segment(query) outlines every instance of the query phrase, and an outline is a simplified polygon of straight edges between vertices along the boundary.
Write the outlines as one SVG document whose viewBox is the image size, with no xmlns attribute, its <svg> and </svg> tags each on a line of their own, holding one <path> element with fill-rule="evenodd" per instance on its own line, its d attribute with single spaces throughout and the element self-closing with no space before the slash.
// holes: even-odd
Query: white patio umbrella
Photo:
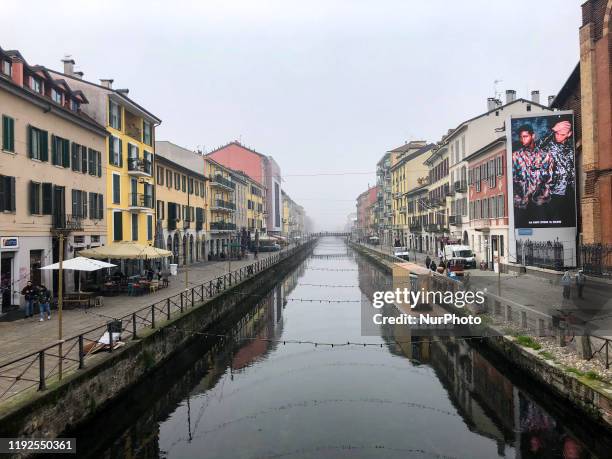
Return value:
<svg viewBox="0 0 612 459">
<path fill-rule="evenodd" d="M 86 272 L 96 271 L 101 269 L 115 267 L 116 265 L 102 261 L 83 257 L 74 257 L 76 258 L 69 259 L 62 262 L 62 270 L 88 271 Z M 59 262 L 39 268 L 42 270 L 59 270 Z M 79 282 L 79 293 L 81 290 L 81 282 Z"/>
</svg>

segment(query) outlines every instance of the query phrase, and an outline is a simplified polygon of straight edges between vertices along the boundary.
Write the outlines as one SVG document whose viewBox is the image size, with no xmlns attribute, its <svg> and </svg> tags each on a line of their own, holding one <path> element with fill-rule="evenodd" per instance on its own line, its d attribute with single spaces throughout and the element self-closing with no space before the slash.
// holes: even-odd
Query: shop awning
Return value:
<svg viewBox="0 0 612 459">
<path fill-rule="evenodd" d="M 155 259 L 164 258 L 172 256 L 172 252 L 167 250 L 137 243 L 132 241 L 122 241 L 91 249 L 81 250 L 79 254 L 86 257 L 100 259 Z"/>
<path fill-rule="evenodd" d="M 115 267 L 116 265 L 109 263 L 93 259 L 82 257 L 77 257 L 63 261 L 62 265 L 62 269 L 66 270 L 85 271 L 94 271 L 102 269 L 107 268 Z M 54 264 L 49 265 L 39 268 L 42 270 L 59 270 L 59 262 Z"/>
</svg>

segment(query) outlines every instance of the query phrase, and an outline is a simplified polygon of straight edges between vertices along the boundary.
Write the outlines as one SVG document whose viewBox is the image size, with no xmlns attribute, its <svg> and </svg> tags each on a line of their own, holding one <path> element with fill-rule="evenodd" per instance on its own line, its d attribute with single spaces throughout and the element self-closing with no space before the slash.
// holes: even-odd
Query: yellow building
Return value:
<svg viewBox="0 0 612 459">
<path fill-rule="evenodd" d="M 305 224 L 305 215 L 303 207 L 294 202 L 284 191 L 281 192 L 282 200 L 282 230 L 281 234 L 289 240 L 294 239 L 297 237 L 301 237 L 305 230 L 304 226 Z"/>
<path fill-rule="evenodd" d="M 156 246 L 161 246 L 173 252 L 173 262 L 181 266 L 207 259 L 206 246 L 208 229 L 206 177 L 204 173 L 204 159 L 200 153 L 191 151 L 167 141 L 157 141 L 155 145 L 156 157 L 156 185 L 155 190 L 156 206 Z"/>
<path fill-rule="evenodd" d="M 266 195 L 266 191 L 263 185 L 245 175 L 247 178 L 249 188 L 247 191 L 247 228 L 252 234 L 257 228 L 261 234 L 266 232 L 265 217 L 264 210 Z"/>
<path fill-rule="evenodd" d="M 64 73 L 52 72 L 67 80 L 71 86 L 83 92 L 91 103 L 81 109 L 88 116 L 104 126 L 109 134 L 103 161 L 106 171 L 107 182 L 106 193 L 106 206 L 108 226 L 108 242 L 115 242 L 127 240 L 134 241 L 144 245 L 152 245 L 154 237 L 154 176 L 153 171 L 155 159 L 154 152 L 155 127 L 160 124 L 161 120 L 129 98 L 127 89 L 112 89 L 113 79 L 102 80 L 100 85 L 82 79 L 82 74 L 74 73 L 74 60 L 67 58 L 64 62 Z"/>
<path fill-rule="evenodd" d="M 393 160 L 391 168 L 392 223 L 394 230 L 394 239 L 399 240 L 401 245 L 406 246 L 410 230 L 408 226 L 407 209 L 408 200 L 406 195 L 408 191 L 423 184 L 427 179 L 429 169 L 423 162 L 431 156 L 434 146 L 433 144 L 427 144 L 423 141 L 407 142 L 404 146 L 391 150 L 398 155 Z"/>
<path fill-rule="evenodd" d="M 237 239 L 237 228 L 235 220 L 236 202 L 235 203 L 236 183 L 234 177 L 236 173 L 207 156 L 204 157 L 205 175 L 210 179 L 206 182 L 208 187 L 207 194 L 208 198 L 209 220 L 209 235 L 208 252 L 212 259 L 223 254 L 228 255 L 230 244 Z"/>
</svg>

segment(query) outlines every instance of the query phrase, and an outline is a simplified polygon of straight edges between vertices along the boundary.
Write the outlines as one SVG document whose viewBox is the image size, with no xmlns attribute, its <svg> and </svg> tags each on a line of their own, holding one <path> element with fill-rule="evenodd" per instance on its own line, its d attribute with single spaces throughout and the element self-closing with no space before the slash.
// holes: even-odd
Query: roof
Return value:
<svg viewBox="0 0 612 459">
<path fill-rule="evenodd" d="M 392 170 L 398 167 L 406 162 L 416 158 L 436 147 L 436 144 L 431 143 L 431 144 L 426 145 L 414 152 L 408 155 L 401 158 L 397 163 L 392 166 L 391 167 L 391 171 Z"/>
<path fill-rule="evenodd" d="M 565 100 L 569 97 L 576 88 L 580 88 L 580 62 L 579 62 L 574 68 L 567 80 L 557 94 L 551 104 L 551 108 L 563 108 L 561 106 Z"/>
<path fill-rule="evenodd" d="M 495 109 L 487 111 L 469 119 L 462 122 L 448 134 L 445 140 L 447 142 L 456 134 L 465 127 L 471 122 L 482 117 L 486 116 L 499 110 L 503 110 L 505 108 L 509 106 L 520 102 L 530 104 L 547 110 L 551 110 L 551 108 L 545 105 L 540 104 L 523 98 L 518 98 L 513 101 L 495 108 Z"/>
<path fill-rule="evenodd" d="M 257 151 L 240 143 L 239 141 L 234 140 L 207 153 L 207 155 L 209 155 L 216 152 L 233 145 L 236 146 L 240 147 L 253 153 L 265 158 L 269 158 L 270 157 Z"/>
<path fill-rule="evenodd" d="M 419 146 L 426 143 L 425 139 L 419 141 L 414 141 L 406 142 L 405 144 L 388 151 L 387 153 L 400 153 L 410 151 L 410 150 L 415 148 L 419 148 Z"/>
<path fill-rule="evenodd" d="M 160 162 L 180 170 L 190 175 L 206 180 L 209 180 L 204 174 L 204 161 L 202 156 L 197 153 L 175 144 L 169 141 L 155 141 L 155 152 L 156 161 Z M 176 159 L 177 155 L 181 159 Z M 199 160 L 202 163 L 198 164 Z"/>
<path fill-rule="evenodd" d="M 471 154 L 462 160 L 468 162 L 474 160 L 491 150 L 496 145 L 501 143 L 505 143 L 506 139 L 506 135 L 499 137 L 485 146 Z"/>
<path fill-rule="evenodd" d="M 428 190 L 429 184 L 423 184 L 423 185 L 413 188 L 405 193 L 407 196 L 412 195 L 419 194 L 423 192 L 427 192 Z"/>
</svg>

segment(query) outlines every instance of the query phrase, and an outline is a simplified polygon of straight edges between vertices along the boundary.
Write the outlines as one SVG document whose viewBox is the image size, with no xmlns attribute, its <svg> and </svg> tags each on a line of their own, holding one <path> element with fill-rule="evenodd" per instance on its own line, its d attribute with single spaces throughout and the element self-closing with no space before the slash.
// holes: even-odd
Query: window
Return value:
<svg viewBox="0 0 612 459">
<path fill-rule="evenodd" d="M 42 215 L 51 215 L 53 210 L 53 200 L 52 202 L 53 184 L 51 183 L 42 183 Z"/>
<path fill-rule="evenodd" d="M 505 217 L 505 202 L 504 195 L 498 195 L 497 200 L 498 198 L 498 217 L 501 218 Z"/>
<path fill-rule="evenodd" d="M 78 112 L 80 108 L 80 106 L 78 102 L 73 99 L 70 99 L 70 109 L 75 112 Z"/>
<path fill-rule="evenodd" d="M 70 166 L 70 144 L 69 140 L 56 136 L 52 135 L 51 139 L 52 145 L 52 150 L 51 154 L 52 158 L 52 164 L 55 165 L 61 166 L 66 168 Z"/>
<path fill-rule="evenodd" d="M 157 179 L 158 185 L 164 185 L 164 168 L 160 166 L 157 166 Z"/>
<path fill-rule="evenodd" d="M 94 219 L 103 219 L 103 195 L 101 194 L 90 192 L 89 195 L 89 218 L 93 220 Z"/>
<path fill-rule="evenodd" d="M 51 97 L 53 101 L 59 104 L 62 104 L 62 94 L 54 88 L 52 88 L 51 93 Z"/>
<path fill-rule="evenodd" d="M 504 157 L 500 156 L 496 158 L 497 164 L 497 175 L 499 176 L 503 176 L 503 158 Z"/>
<path fill-rule="evenodd" d="M 499 235 L 498 237 L 499 243 L 499 256 L 504 256 L 504 237 L 503 235 Z"/>
<path fill-rule="evenodd" d="M 86 148 L 82 148 L 81 151 L 81 172 L 85 174 L 86 172 L 87 174 L 88 166 L 88 152 Z"/>
<path fill-rule="evenodd" d="M 152 240 L 153 238 L 153 216 L 151 215 L 147 215 L 147 240 Z"/>
<path fill-rule="evenodd" d="M 123 236 L 122 219 L 122 212 L 120 211 L 115 211 L 117 212 L 113 212 L 113 240 L 116 241 L 120 241 L 123 239 L 122 234 Z"/>
<path fill-rule="evenodd" d="M 186 177 L 185 175 L 181 175 L 181 188 L 183 192 L 186 192 Z"/>
<path fill-rule="evenodd" d="M 113 196 L 113 203 L 116 204 L 120 204 L 120 181 L 121 177 L 119 174 L 113 173 L 113 186 L 112 190 Z"/>
<path fill-rule="evenodd" d="M 158 200 L 157 199 L 156 208 L 157 217 L 160 221 L 165 219 L 165 205 L 164 201 Z"/>
<path fill-rule="evenodd" d="M 143 122 L 143 142 L 148 145 L 152 146 L 152 126 L 150 122 L 144 121 Z"/>
<path fill-rule="evenodd" d="M 89 175 L 95 175 L 96 173 L 96 155 L 94 150 L 90 149 L 88 151 L 88 165 Z"/>
<path fill-rule="evenodd" d="M 13 212 L 16 210 L 15 195 L 15 177 L 6 176 L 0 175 L 0 212 L 4 211 Z"/>
<path fill-rule="evenodd" d="M 130 170 L 135 169 L 136 165 L 135 161 L 139 158 L 139 150 L 137 146 L 133 144 L 129 143 L 128 144 L 128 166 Z"/>
<path fill-rule="evenodd" d="M 41 93 L 42 93 L 42 85 L 40 80 L 31 76 L 30 79 L 30 88 L 36 92 Z"/>
<path fill-rule="evenodd" d="M 73 217 L 87 218 L 87 192 L 79 190 L 72 190 L 72 213 Z"/>
<path fill-rule="evenodd" d="M 194 192 L 194 182 L 193 178 L 189 178 L 188 181 L 188 192 L 189 194 L 193 194 Z"/>
<path fill-rule="evenodd" d="M 174 175 L 174 186 L 176 190 L 180 190 L 180 174 L 175 172 Z"/>
<path fill-rule="evenodd" d="M 42 161 L 48 161 L 48 135 L 47 131 L 41 130 L 32 126 L 28 126 L 28 153 L 30 158 L 36 159 Z"/>
<path fill-rule="evenodd" d="M 152 153 L 145 150 L 143 152 L 144 166 L 144 170 L 147 174 L 151 175 L 152 173 L 153 155 Z"/>
<path fill-rule="evenodd" d="M 81 164 L 80 163 L 81 157 L 80 159 L 81 151 L 82 147 L 78 144 L 73 142 L 71 145 L 71 162 L 72 170 L 75 171 L 80 171 Z"/>
<path fill-rule="evenodd" d="M 4 60 L 2 62 L 2 71 L 5 75 L 10 76 L 12 76 L 12 66 L 11 62 Z"/>
<path fill-rule="evenodd" d="M 132 240 L 137 242 L 138 238 L 138 214 L 136 213 L 132 213 L 131 216 L 131 220 Z"/>
<path fill-rule="evenodd" d="M 109 139 L 109 163 L 114 166 L 121 167 L 123 166 L 122 149 L 122 140 L 116 137 L 110 136 Z"/>
<path fill-rule="evenodd" d="M 121 107 L 117 103 L 113 101 L 109 101 L 109 123 L 112 128 L 119 130 L 121 130 L 122 126 Z"/>
<path fill-rule="evenodd" d="M 2 119 L 2 149 L 5 151 L 14 152 L 14 119 L 3 114 Z"/>
<path fill-rule="evenodd" d="M 41 213 L 41 184 L 36 182 L 31 181 L 29 189 L 30 195 L 30 214 L 36 215 Z"/>
<path fill-rule="evenodd" d="M 172 171 L 167 169 L 166 172 L 166 184 L 168 188 L 171 188 L 172 186 L 172 179 L 173 175 Z"/>
</svg>

